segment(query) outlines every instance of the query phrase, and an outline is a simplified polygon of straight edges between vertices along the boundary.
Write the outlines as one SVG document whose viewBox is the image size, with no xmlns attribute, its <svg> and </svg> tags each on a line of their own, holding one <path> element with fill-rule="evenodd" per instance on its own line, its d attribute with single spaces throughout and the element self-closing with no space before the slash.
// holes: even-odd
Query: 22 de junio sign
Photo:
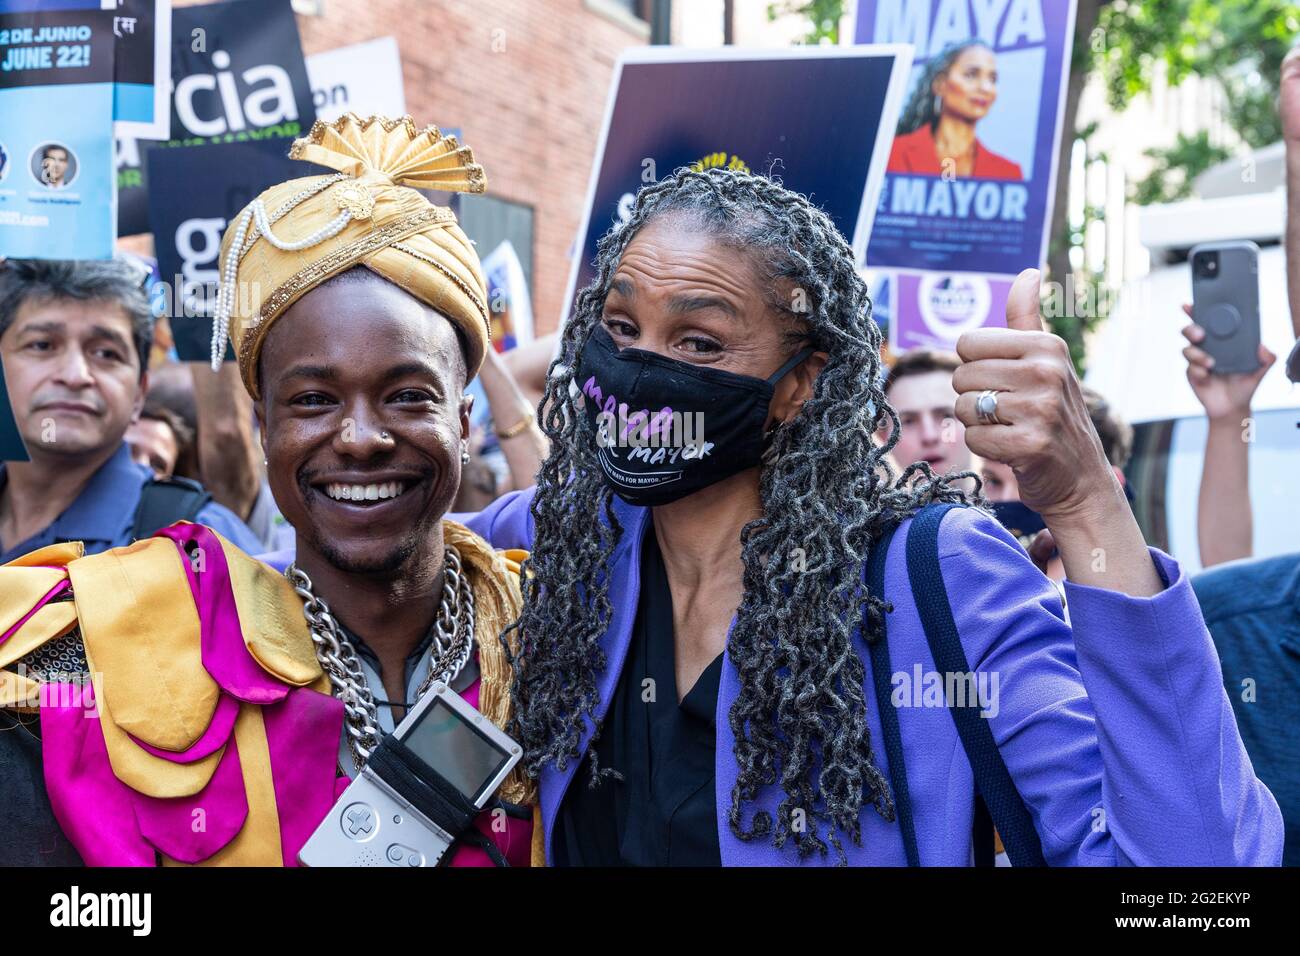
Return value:
<svg viewBox="0 0 1300 956">
<path fill-rule="evenodd" d="M 0 70 L 5 71 L 89 67 L 91 59 L 91 40 L 93 32 L 89 26 L 82 25 L 73 27 L 47 27 L 0 30 L 0 47 L 8 47 L 0 63 Z M 77 41 L 75 45 L 68 45 L 63 41 Z"/>
<path fill-rule="evenodd" d="M 7 14 L 0 24 L 0 74 L 6 77 L 0 85 L 7 88 L 101 82 L 112 77 L 113 43 L 110 14 L 102 11 L 76 9 Z"/>
</svg>

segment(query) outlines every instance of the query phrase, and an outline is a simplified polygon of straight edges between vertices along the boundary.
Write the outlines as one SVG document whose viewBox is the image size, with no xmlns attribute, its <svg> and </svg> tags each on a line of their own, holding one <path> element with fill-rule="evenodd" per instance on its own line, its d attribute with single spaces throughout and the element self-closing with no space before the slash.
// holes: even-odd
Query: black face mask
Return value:
<svg viewBox="0 0 1300 956">
<path fill-rule="evenodd" d="M 620 497 L 632 505 L 655 506 L 670 503 L 760 463 L 767 443 L 763 430 L 776 383 L 815 351 L 805 347 L 766 380 L 710 368 L 704 368 L 639 349 L 619 349 L 603 326 L 596 326 L 580 356 L 575 383 L 583 395 L 586 412 L 596 436 L 598 458 L 607 484 Z"/>
</svg>

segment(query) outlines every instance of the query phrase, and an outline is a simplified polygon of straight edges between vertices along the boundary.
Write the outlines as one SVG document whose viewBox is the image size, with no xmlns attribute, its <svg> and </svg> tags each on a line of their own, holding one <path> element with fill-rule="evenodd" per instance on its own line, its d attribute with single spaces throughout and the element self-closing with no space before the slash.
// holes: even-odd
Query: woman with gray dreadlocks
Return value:
<svg viewBox="0 0 1300 956">
<path fill-rule="evenodd" d="M 1012 464 L 1028 504 L 1044 515 L 1069 574 L 1070 627 L 1055 591 L 1008 532 L 922 462 L 895 476 L 886 458 L 899 425 L 880 388 L 880 337 L 851 249 L 824 213 L 769 179 L 735 171 L 680 172 L 639 192 L 631 218 L 601 240 L 596 280 L 579 295 L 541 406 L 551 449 L 535 489 L 505 497 L 468 523 L 497 546 L 529 548 L 514 670 L 512 734 L 524 745 L 527 770 L 539 779 L 547 858 L 552 864 L 969 864 L 974 857 L 975 775 L 940 685 L 920 614 L 943 601 L 979 692 L 975 705 L 1043 861 L 1052 864 L 1277 864 L 1283 839 L 1276 802 L 1255 776 L 1238 736 L 1214 652 L 1186 577 L 1171 558 L 1147 549 L 1095 437 L 1062 341 L 1038 330 L 1036 274 L 1023 276 L 1008 308 L 1010 328 L 982 330 L 963 340 L 957 411 L 975 451 Z M 937 513 L 937 580 L 915 598 L 909 585 L 910 535 Z M 989 799 L 1000 830 L 1007 806 Z M 884 669 L 871 664 L 877 647 L 888 653 Z"/>
</svg>

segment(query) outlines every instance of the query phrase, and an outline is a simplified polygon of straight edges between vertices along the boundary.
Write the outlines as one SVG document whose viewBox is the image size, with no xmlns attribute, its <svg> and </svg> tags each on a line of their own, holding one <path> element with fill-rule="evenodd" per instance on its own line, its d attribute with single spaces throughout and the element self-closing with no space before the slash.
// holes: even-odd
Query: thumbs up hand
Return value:
<svg viewBox="0 0 1300 956">
<path fill-rule="evenodd" d="M 1064 340 L 1044 331 L 1039 315 L 1040 273 L 1032 268 L 1018 275 L 1007 298 L 1007 328 L 983 328 L 962 335 L 955 348 L 965 363 L 953 374 L 953 388 L 959 393 L 954 412 L 966 427 L 966 443 L 974 454 L 1008 464 L 1016 474 L 1022 502 L 1042 514 L 1050 528 L 1055 520 L 1068 523 L 1090 512 L 1100 490 L 1105 501 L 1119 488 L 1093 426 Z"/>
</svg>

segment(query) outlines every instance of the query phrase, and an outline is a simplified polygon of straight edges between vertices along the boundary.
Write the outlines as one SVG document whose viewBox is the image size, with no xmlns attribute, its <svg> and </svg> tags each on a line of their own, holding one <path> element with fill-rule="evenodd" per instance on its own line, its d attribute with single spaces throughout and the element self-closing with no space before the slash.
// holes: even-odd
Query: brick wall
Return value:
<svg viewBox="0 0 1300 956">
<path fill-rule="evenodd" d="M 622 48 L 645 43 L 645 36 L 591 9 L 585 0 L 325 0 L 325 16 L 298 16 L 305 53 L 310 54 L 384 36 L 396 37 L 402 58 L 407 109 L 418 122 L 458 127 L 488 174 L 489 194 L 534 207 L 534 310 L 539 333 L 553 330 L 558 321 L 570 266 L 568 255 L 578 228 L 615 59 Z M 191 4 L 191 0 L 175 0 L 178 6 Z"/>
</svg>

